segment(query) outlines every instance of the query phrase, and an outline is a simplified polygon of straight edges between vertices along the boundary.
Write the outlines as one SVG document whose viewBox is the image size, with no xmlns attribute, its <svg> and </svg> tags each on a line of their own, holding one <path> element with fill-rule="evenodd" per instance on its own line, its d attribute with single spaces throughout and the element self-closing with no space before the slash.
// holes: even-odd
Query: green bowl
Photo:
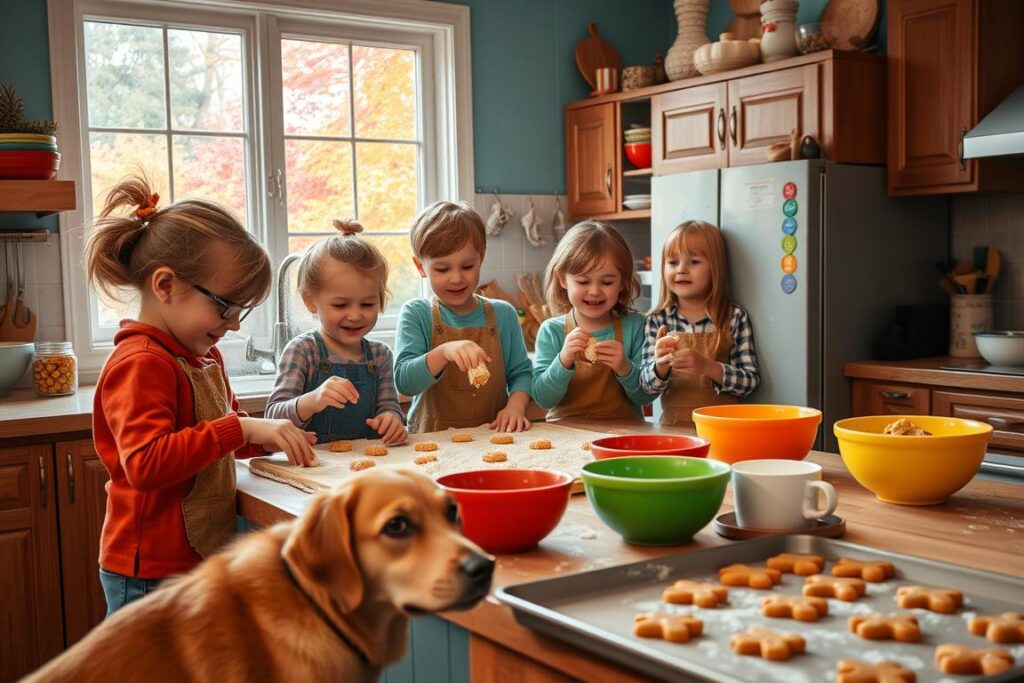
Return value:
<svg viewBox="0 0 1024 683">
<path fill-rule="evenodd" d="M 662 546 L 688 543 L 695 533 L 708 524 L 720 508 L 730 476 L 731 466 L 724 462 L 684 456 L 635 456 L 593 461 L 583 466 L 582 477 L 587 497 L 599 518 L 631 544 Z"/>
</svg>

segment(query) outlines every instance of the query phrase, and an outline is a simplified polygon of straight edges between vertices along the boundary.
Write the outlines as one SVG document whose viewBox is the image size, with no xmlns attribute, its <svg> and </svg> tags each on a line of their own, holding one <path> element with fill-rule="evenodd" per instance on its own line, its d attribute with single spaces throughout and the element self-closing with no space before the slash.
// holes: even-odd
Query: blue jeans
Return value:
<svg viewBox="0 0 1024 683">
<path fill-rule="evenodd" d="M 143 579 L 125 576 L 107 571 L 101 567 L 99 571 L 100 579 L 107 605 L 106 617 L 110 617 L 114 612 L 127 604 L 143 597 L 155 590 L 161 583 L 163 579 Z"/>
</svg>

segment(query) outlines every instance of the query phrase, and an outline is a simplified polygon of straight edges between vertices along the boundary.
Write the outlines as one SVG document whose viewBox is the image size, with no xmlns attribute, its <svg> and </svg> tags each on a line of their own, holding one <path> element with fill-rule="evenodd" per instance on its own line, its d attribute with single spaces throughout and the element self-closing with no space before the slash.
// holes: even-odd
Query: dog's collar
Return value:
<svg viewBox="0 0 1024 683">
<path fill-rule="evenodd" d="M 365 666 L 370 666 L 371 664 L 368 657 L 330 618 L 323 609 L 301 586 L 295 576 L 286 558 L 281 554 L 281 561 L 286 575 L 297 590 L 310 604 L 316 613 L 330 628 L 334 633 L 347 647 L 353 651 Z"/>
</svg>

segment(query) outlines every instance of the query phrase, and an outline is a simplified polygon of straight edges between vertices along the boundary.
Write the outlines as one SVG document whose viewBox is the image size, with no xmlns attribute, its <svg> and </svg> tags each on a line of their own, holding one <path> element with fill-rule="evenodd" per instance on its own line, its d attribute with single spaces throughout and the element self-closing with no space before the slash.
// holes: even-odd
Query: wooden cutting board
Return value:
<svg viewBox="0 0 1024 683">
<path fill-rule="evenodd" d="M 858 50 L 868 45 L 877 28 L 879 17 L 879 0 L 831 0 L 822 13 L 821 22 L 829 25 L 828 30 L 836 41 L 836 48 L 842 50 Z"/>
<path fill-rule="evenodd" d="M 591 88 L 596 88 L 595 71 L 599 68 L 613 67 L 621 71 L 621 57 L 612 45 L 598 35 L 596 23 L 590 22 L 587 26 L 589 36 L 577 42 L 575 50 L 576 64 L 582 75 Z"/>
</svg>

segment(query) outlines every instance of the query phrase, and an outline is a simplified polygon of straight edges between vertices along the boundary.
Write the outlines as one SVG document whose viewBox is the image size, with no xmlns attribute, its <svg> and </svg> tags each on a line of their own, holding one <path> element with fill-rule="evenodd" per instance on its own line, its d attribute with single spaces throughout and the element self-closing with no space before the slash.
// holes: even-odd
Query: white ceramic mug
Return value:
<svg viewBox="0 0 1024 683">
<path fill-rule="evenodd" d="M 732 466 L 732 485 L 738 526 L 746 528 L 790 530 L 813 526 L 817 520 L 832 514 L 837 507 L 837 495 L 833 486 L 821 480 L 822 472 L 821 466 L 811 462 L 777 459 L 739 461 Z M 825 506 L 819 510 L 817 504 L 819 491 L 825 495 Z"/>
</svg>

